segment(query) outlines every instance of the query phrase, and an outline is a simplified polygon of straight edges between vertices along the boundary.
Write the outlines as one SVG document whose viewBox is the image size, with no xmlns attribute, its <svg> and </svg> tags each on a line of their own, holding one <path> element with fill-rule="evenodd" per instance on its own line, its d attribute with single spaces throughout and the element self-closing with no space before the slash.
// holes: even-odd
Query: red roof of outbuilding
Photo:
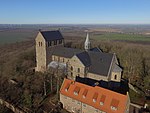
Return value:
<svg viewBox="0 0 150 113">
<path fill-rule="evenodd" d="M 74 81 L 68 79 L 64 79 L 64 81 L 61 88 L 60 92 L 61 94 L 66 96 L 77 100 L 94 107 L 100 110 L 104 111 L 108 113 L 123 113 L 126 109 L 126 107 L 128 99 L 127 95 L 120 94 L 113 91 L 96 86 L 94 87 L 83 84 L 78 82 L 74 82 Z M 116 110 L 112 110 L 111 107 L 111 106 L 116 108 Z M 100 102 L 104 103 L 102 104 L 104 105 L 100 105 Z M 68 87 L 69 85 L 69 89 Z M 67 91 L 66 89 L 67 87 Z M 94 102 L 93 100 L 94 98 Z"/>
</svg>

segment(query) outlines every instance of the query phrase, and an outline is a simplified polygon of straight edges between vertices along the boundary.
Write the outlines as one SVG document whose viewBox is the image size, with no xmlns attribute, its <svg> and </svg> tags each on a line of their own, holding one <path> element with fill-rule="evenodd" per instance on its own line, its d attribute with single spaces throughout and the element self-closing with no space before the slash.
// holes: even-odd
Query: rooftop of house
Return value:
<svg viewBox="0 0 150 113">
<path fill-rule="evenodd" d="M 112 91 L 107 89 L 102 88 L 97 86 L 94 87 L 90 86 L 77 82 L 68 79 L 64 79 L 64 81 L 60 90 L 60 92 L 61 94 L 74 99 L 91 106 L 93 106 L 93 107 L 106 112 L 109 113 L 123 113 L 125 111 L 128 99 L 127 95 L 123 95 Z"/>
<path fill-rule="evenodd" d="M 59 40 L 64 39 L 62 35 L 59 30 L 55 30 L 57 31 L 40 31 L 40 32 L 46 41 L 48 41 Z"/>
</svg>

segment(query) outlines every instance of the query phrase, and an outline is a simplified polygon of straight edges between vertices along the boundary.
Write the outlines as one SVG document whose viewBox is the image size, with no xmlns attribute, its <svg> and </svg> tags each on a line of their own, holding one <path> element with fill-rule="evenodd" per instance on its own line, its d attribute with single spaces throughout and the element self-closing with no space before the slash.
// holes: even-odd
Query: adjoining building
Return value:
<svg viewBox="0 0 150 113">
<path fill-rule="evenodd" d="M 129 111 L 130 99 L 128 93 L 125 95 L 117 93 L 113 91 L 96 86 L 94 87 L 83 84 L 72 80 L 66 79 L 64 79 L 64 81 L 60 90 L 60 101 L 63 105 L 64 108 L 70 112 L 79 113 L 128 113 Z"/>
</svg>

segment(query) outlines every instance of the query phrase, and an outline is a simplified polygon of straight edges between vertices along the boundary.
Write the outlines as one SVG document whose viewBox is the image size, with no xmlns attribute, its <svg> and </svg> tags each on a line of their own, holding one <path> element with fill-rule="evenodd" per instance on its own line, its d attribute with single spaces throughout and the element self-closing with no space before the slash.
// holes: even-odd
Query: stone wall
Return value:
<svg viewBox="0 0 150 113">
<path fill-rule="evenodd" d="M 87 104 L 81 102 L 77 100 L 73 99 L 69 97 L 63 96 L 65 95 L 60 94 L 60 102 L 63 104 L 63 108 L 70 112 L 79 113 L 107 113 L 105 111 L 97 109 Z"/>
<path fill-rule="evenodd" d="M 98 80 L 108 81 L 108 76 L 104 76 L 92 73 L 88 73 L 87 76 L 89 78 L 94 79 L 100 81 Z"/>
</svg>

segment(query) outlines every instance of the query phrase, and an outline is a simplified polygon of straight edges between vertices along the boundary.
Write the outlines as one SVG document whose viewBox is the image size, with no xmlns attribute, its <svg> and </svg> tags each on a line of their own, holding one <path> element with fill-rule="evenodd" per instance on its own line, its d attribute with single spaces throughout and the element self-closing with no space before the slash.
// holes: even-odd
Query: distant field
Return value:
<svg viewBox="0 0 150 113">
<path fill-rule="evenodd" d="M 12 30 L 10 31 L 1 31 L 0 34 L 0 45 L 12 43 L 18 42 L 30 39 L 36 36 L 34 35 L 36 34 L 35 31 L 23 30 L 25 31 L 21 30 Z"/>
<path fill-rule="evenodd" d="M 93 39 L 100 40 L 114 40 L 129 41 L 150 41 L 150 36 L 135 34 L 126 34 L 112 33 L 107 33 L 103 34 L 93 34 L 92 38 L 93 36 Z"/>
</svg>

